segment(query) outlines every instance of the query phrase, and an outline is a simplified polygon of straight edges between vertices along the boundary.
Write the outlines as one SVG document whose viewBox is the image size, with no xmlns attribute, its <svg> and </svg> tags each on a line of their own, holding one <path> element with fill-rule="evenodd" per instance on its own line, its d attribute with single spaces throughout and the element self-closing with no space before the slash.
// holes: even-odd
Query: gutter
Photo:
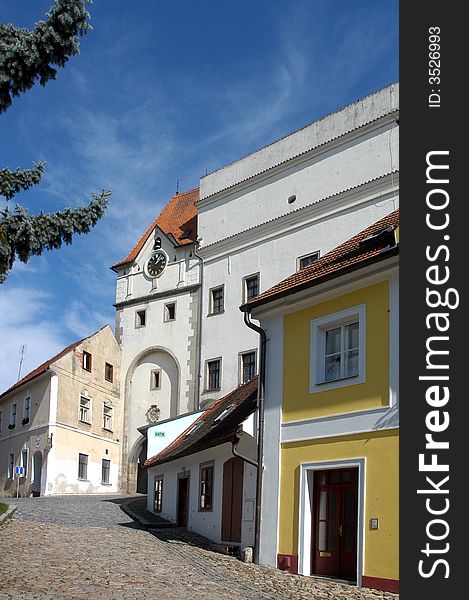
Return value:
<svg viewBox="0 0 469 600">
<path fill-rule="evenodd" d="M 204 264 L 204 259 L 194 250 L 190 254 L 198 259 L 200 272 L 199 283 L 199 299 L 197 321 L 197 346 L 196 367 L 197 371 L 196 376 L 193 411 L 199 410 L 200 404 L 201 372 L 202 368 L 201 361 L 202 357 L 201 348 L 202 338 L 202 318 L 203 314 L 202 310 L 203 306 L 203 286 Z"/>
<path fill-rule="evenodd" d="M 264 421 L 265 391 L 265 374 L 266 352 L 266 334 L 265 330 L 251 322 L 250 317 L 250 312 L 245 311 L 244 314 L 244 321 L 247 327 L 259 333 L 260 339 L 259 385 L 258 392 L 258 433 L 257 456 L 257 464 L 255 465 L 257 469 L 256 494 L 255 513 L 255 532 L 254 555 L 254 563 L 259 564 L 260 544 L 261 507 L 262 497 L 263 469 Z"/>
</svg>

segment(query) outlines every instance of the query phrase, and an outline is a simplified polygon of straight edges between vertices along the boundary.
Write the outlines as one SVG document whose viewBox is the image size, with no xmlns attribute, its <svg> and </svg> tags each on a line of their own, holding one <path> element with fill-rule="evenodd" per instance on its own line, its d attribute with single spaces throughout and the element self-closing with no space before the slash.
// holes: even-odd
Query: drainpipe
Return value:
<svg viewBox="0 0 469 600">
<path fill-rule="evenodd" d="M 258 467 L 258 462 L 255 461 L 247 457 L 242 455 L 238 452 L 237 447 L 240 441 L 240 431 L 238 431 L 234 436 L 232 440 L 231 439 L 232 449 L 232 453 L 234 456 L 239 458 L 256 468 Z"/>
<path fill-rule="evenodd" d="M 197 334 L 196 367 L 197 371 L 196 378 L 195 387 L 194 410 L 198 410 L 200 405 L 201 372 L 201 361 L 202 357 L 201 355 L 202 331 L 203 285 L 204 263 L 204 259 L 193 250 L 190 254 L 199 260 L 199 270 L 200 274 L 199 281 L 200 285 L 199 290 L 199 298 L 197 322 Z"/>
<path fill-rule="evenodd" d="M 244 321 L 247 326 L 258 333 L 260 337 L 260 346 L 259 350 L 260 354 L 259 371 L 258 406 L 258 434 L 257 457 L 257 471 L 256 494 L 255 517 L 255 533 L 254 556 L 254 563 L 259 564 L 260 544 L 261 503 L 262 497 L 263 461 L 264 427 L 264 402 L 265 380 L 266 341 L 266 335 L 265 330 L 251 322 L 251 316 L 249 312 L 244 312 Z"/>
</svg>

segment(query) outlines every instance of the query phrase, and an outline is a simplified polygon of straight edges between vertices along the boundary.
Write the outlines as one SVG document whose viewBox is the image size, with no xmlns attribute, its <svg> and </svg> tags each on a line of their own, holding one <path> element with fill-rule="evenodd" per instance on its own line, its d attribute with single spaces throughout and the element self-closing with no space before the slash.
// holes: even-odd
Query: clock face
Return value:
<svg viewBox="0 0 469 600">
<path fill-rule="evenodd" d="M 167 263 L 167 259 L 166 255 L 162 252 L 156 252 L 151 255 L 148 261 L 146 267 L 147 273 L 152 277 L 158 277 L 163 271 Z"/>
</svg>

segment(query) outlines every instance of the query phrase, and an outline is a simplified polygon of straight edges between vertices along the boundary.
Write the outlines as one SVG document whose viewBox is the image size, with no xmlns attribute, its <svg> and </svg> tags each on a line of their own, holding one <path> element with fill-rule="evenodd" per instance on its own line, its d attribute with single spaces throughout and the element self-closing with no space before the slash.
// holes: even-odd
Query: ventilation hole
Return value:
<svg viewBox="0 0 469 600">
<path fill-rule="evenodd" d="M 294 203 L 296 199 L 296 195 L 293 195 L 289 197 L 287 201 L 289 203 L 287 204 L 291 204 Z"/>
</svg>

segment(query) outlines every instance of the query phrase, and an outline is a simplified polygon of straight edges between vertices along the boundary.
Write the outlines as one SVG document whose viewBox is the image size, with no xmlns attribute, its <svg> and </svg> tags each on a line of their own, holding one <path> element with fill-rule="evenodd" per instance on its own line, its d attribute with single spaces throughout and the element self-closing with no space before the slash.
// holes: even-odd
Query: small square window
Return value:
<svg viewBox="0 0 469 600">
<path fill-rule="evenodd" d="M 210 290 L 210 314 L 218 314 L 224 312 L 224 288 L 225 287 L 221 286 Z"/>
<path fill-rule="evenodd" d="M 80 453 L 79 452 L 78 469 L 78 479 L 81 480 L 87 480 L 88 455 Z"/>
<path fill-rule="evenodd" d="M 207 383 L 206 387 L 207 391 L 216 391 L 220 389 L 221 375 L 221 359 L 215 359 L 207 362 Z"/>
<path fill-rule="evenodd" d="M 174 321 L 176 317 L 176 303 L 169 303 L 164 305 L 164 321 L 166 322 L 170 321 Z"/>
<path fill-rule="evenodd" d="M 298 258 L 297 261 L 297 270 L 300 270 L 306 267 L 315 262 L 319 259 L 320 255 L 320 251 L 316 251 L 314 252 L 309 254 Z"/>
<path fill-rule="evenodd" d="M 200 477 L 199 492 L 199 511 L 211 511 L 213 508 L 213 475 L 214 469 L 213 465 L 201 465 L 199 479 Z"/>
<path fill-rule="evenodd" d="M 163 488 L 163 475 L 161 475 L 154 478 L 154 512 L 162 512 Z"/>
<path fill-rule="evenodd" d="M 243 301 L 248 302 L 252 300 L 259 295 L 259 274 L 255 274 L 244 278 L 244 290 Z"/>
<path fill-rule="evenodd" d="M 145 327 L 146 325 L 146 310 L 137 310 L 135 314 L 135 327 L 138 328 Z"/>
<path fill-rule="evenodd" d="M 365 305 L 361 305 L 354 308 L 316 319 L 311 322 L 311 373 L 310 392 L 318 392 L 328 389 L 365 382 L 365 344 L 366 340 L 365 331 L 366 318 Z"/>
<path fill-rule="evenodd" d="M 107 484 L 111 483 L 110 482 L 110 469 L 111 461 L 107 459 L 102 459 L 102 480 L 101 478 L 102 483 Z"/>
<path fill-rule="evenodd" d="M 89 424 L 91 423 L 91 399 L 82 396 L 80 397 L 79 416 L 79 421 Z"/>
<path fill-rule="evenodd" d="M 150 372 L 150 390 L 161 390 L 161 369 L 155 369 Z"/>
<path fill-rule="evenodd" d="M 82 368 L 90 373 L 92 369 L 92 356 L 89 352 L 83 351 L 82 364 Z"/>
<path fill-rule="evenodd" d="M 113 381 L 113 365 L 110 365 L 112 364 L 106 362 L 105 365 L 105 380 L 112 383 Z"/>
<path fill-rule="evenodd" d="M 256 376 L 256 351 L 251 351 L 240 354 L 240 375 L 239 379 L 242 384 L 246 383 L 252 379 Z"/>
</svg>

